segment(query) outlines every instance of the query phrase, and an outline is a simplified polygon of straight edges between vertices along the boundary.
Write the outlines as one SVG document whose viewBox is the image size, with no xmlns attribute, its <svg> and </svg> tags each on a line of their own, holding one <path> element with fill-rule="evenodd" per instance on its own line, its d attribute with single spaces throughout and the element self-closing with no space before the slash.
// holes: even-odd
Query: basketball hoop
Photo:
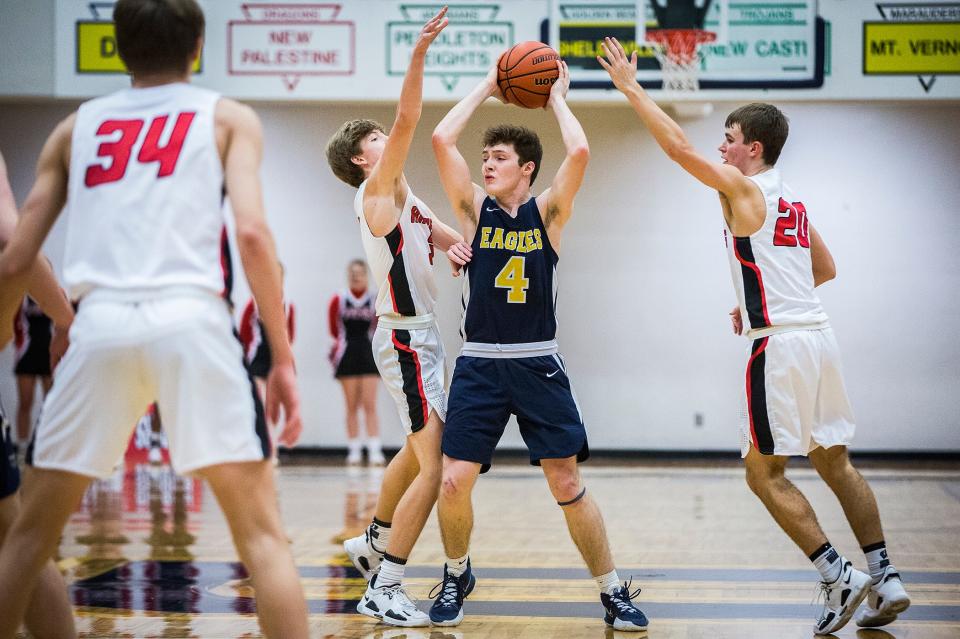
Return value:
<svg viewBox="0 0 960 639">
<path fill-rule="evenodd" d="M 661 67 L 663 80 L 663 88 L 664 92 L 685 93 L 692 93 L 699 90 L 698 74 L 702 54 L 699 49 L 702 44 L 715 41 L 716 33 L 704 30 L 691 28 L 689 29 L 654 29 L 646 31 L 646 39 L 650 44 Z"/>
</svg>

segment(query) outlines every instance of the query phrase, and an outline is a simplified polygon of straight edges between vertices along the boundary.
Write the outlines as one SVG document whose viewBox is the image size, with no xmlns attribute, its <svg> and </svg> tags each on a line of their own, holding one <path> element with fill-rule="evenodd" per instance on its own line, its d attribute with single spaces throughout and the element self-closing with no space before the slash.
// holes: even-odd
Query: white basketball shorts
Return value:
<svg viewBox="0 0 960 639">
<path fill-rule="evenodd" d="M 156 399 L 175 470 L 181 474 L 220 463 L 264 460 L 270 456 L 270 442 L 261 402 L 243 364 L 243 351 L 234 331 L 232 318 L 224 301 L 212 294 L 200 293 L 126 302 L 96 291 L 82 300 L 70 332 L 71 345 L 55 372 L 55 382 L 44 403 L 30 463 L 39 468 L 63 470 L 94 477 L 107 477 L 121 458 L 135 426 L 149 404 Z"/>
<path fill-rule="evenodd" d="M 751 345 L 746 373 L 746 389 L 741 417 L 741 452 L 744 458 L 751 446 L 763 454 L 788 456 L 805 455 L 817 448 L 851 444 L 855 429 L 854 419 L 843 381 L 839 351 L 831 327 L 817 330 L 799 330 L 775 334 L 755 340 Z"/>
<path fill-rule="evenodd" d="M 408 323 L 404 329 L 399 322 L 380 318 L 373 340 L 373 352 L 380 375 L 397 406 L 402 424 L 407 434 L 416 433 L 426 425 L 432 407 L 443 421 L 446 415 L 446 389 L 445 351 L 436 323 L 431 320 L 422 329 L 423 323 Z"/>
</svg>

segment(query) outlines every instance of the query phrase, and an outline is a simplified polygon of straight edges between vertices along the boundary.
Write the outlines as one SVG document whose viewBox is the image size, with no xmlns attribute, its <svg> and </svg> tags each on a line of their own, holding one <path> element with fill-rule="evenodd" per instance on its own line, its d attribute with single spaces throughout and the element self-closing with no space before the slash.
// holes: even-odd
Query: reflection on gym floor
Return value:
<svg viewBox="0 0 960 639">
<path fill-rule="evenodd" d="M 499 468 L 481 480 L 475 498 L 476 529 L 471 548 L 479 583 L 466 605 L 467 618 L 459 628 L 393 629 L 354 613 L 365 584 L 340 549 L 341 540 L 361 531 L 372 515 L 383 469 L 305 465 L 278 468 L 281 506 L 308 600 L 315 637 L 438 639 L 489 637 L 613 637 L 602 621 L 594 584 L 583 568 L 538 470 L 518 467 Z M 810 638 L 816 609 L 812 602 L 816 575 L 746 491 L 739 467 L 585 466 L 583 475 L 608 516 L 607 525 L 620 572 L 644 588 L 639 604 L 652 620 L 648 635 L 665 638 Z M 93 483 L 65 531 L 58 559 L 67 576 L 83 637 L 258 637 L 254 593 L 232 547 L 225 523 L 204 483 L 196 479 L 179 477 L 161 459 L 159 463 L 129 463 L 107 479 Z M 938 639 L 960 635 L 960 470 L 865 470 L 876 489 L 894 547 L 915 603 L 901 620 L 883 630 L 858 630 L 851 624 L 837 635 L 871 639 L 918 637 Z M 428 607 L 427 593 L 439 579 L 443 553 L 435 520 L 430 520 L 407 569 L 409 591 Z M 856 548 L 837 505 L 808 471 L 797 470 L 792 477 L 819 510 L 831 537 L 846 548 Z"/>
</svg>

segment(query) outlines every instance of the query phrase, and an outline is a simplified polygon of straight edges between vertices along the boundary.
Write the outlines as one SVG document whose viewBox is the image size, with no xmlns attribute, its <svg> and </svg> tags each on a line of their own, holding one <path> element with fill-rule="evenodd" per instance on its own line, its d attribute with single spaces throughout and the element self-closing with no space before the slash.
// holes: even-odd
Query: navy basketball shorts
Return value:
<svg viewBox="0 0 960 639">
<path fill-rule="evenodd" d="M 450 389 L 446 420 L 442 442 L 442 452 L 450 458 L 480 463 L 482 472 L 489 470 L 494 450 L 504 431 L 511 414 L 516 415 L 521 435 L 528 449 L 531 464 L 539 465 L 541 459 L 563 459 L 576 455 L 579 463 L 590 457 L 585 427 L 561 357 L 556 355 L 513 358 L 458 357 Z"/>
<path fill-rule="evenodd" d="M 0 462 L 0 500 L 13 494 L 18 490 L 20 483 L 20 475 L 11 437 L 10 426 L 0 410 L 0 454 L 2 458 Z"/>
</svg>

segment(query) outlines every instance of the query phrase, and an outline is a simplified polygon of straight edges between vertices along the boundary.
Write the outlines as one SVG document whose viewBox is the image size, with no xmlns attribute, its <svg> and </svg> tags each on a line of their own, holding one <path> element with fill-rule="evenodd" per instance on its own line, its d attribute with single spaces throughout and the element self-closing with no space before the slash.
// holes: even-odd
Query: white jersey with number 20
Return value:
<svg viewBox="0 0 960 639">
<path fill-rule="evenodd" d="M 762 227 L 750 236 L 734 237 L 729 228 L 725 226 L 725 237 L 734 285 L 738 299 L 746 335 L 751 339 L 786 331 L 825 328 L 828 324 L 828 319 L 814 290 L 808 219 L 804 205 L 783 181 L 778 170 L 773 168 L 748 178 L 762 191 L 766 206 L 766 216 Z"/>
</svg>

